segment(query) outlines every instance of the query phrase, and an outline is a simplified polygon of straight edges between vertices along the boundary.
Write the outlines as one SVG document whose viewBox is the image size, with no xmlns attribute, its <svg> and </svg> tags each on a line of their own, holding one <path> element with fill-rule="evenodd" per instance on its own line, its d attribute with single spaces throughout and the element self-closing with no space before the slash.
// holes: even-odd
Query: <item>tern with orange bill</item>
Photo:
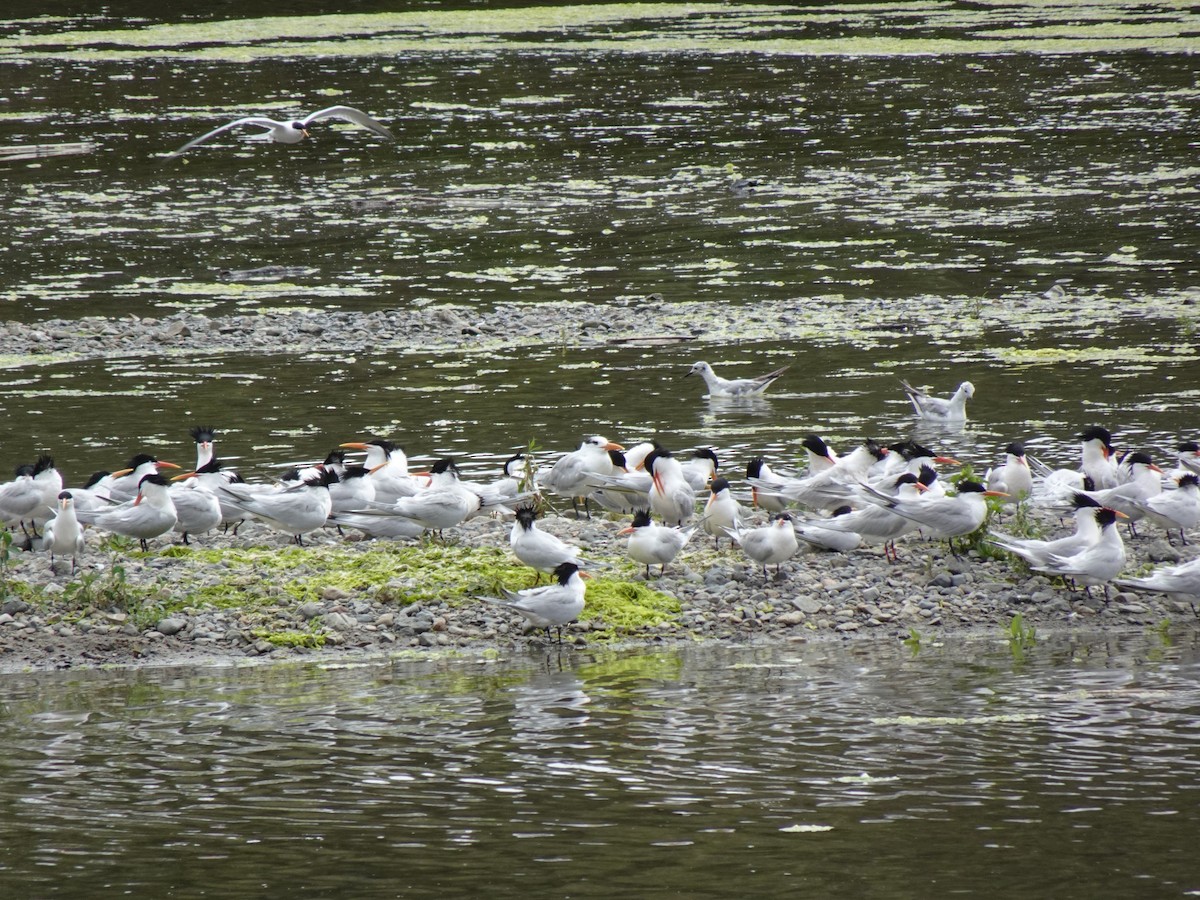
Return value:
<svg viewBox="0 0 1200 900">
<path fill-rule="evenodd" d="M 176 509 L 169 490 L 169 482 L 162 476 L 154 472 L 143 476 L 134 499 L 123 504 L 104 510 L 75 511 L 81 523 L 91 525 L 102 530 L 138 539 L 142 550 L 149 551 L 148 540 L 171 532 L 177 520 Z"/>
<path fill-rule="evenodd" d="M 557 566 L 553 571 L 554 584 L 513 592 L 504 590 L 504 599 L 485 597 L 485 601 L 498 604 L 519 614 L 534 627 L 544 629 L 549 640 L 551 629 L 558 629 L 558 642 L 562 644 L 562 627 L 578 619 L 585 606 L 586 586 L 583 579 L 588 577 L 575 562 L 565 561 Z"/>
</svg>

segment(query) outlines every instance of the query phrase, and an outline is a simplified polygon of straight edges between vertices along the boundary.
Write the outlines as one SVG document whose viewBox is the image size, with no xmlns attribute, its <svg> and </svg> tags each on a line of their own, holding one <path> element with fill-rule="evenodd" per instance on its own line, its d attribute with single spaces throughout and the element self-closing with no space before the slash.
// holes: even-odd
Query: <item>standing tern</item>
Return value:
<svg viewBox="0 0 1200 900">
<path fill-rule="evenodd" d="M 1146 453 L 1135 451 L 1127 455 L 1121 464 L 1126 480 L 1115 486 L 1086 493 L 1102 505 L 1119 511 L 1128 519 L 1132 535 L 1134 523 L 1142 518 L 1145 513 L 1139 505 L 1162 492 L 1161 470 Z"/>
<path fill-rule="evenodd" d="M 390 140 L 395 140 L 392 132 L 381 123 L 361 110 L 351 107 L 338 105 L 326 108 L 310 114 L 302 119 L 286 122 L 282 122 L 259 116 L 244 117 L 217 128 L 190 141 L 179 149 L 168 154 L 165 158 L 176 158 L 192 148 L 219 134 L 245 125 L 265 129 L 263 133 L 254 136 L 252 140 L 294 145 L 309 136 L 309 127 L 315 122 L 331 118 L 349 122 L 368 129 Z"/>
<path fill-rule="evenodd" d="M 366 451 L 364 466 L 368 471 L 375 490 L 375 500 L 381 503 L 391 503 L 401 498 L 411 496 L 427 486 L 427 480 L 409 474 L 407 457 L 403 449 L 389 440 L 375 439 L 365 442 L 343 442 L 339 447 Z"/>
<path fill-rule="evenodd" d="M 934 397 L 923 390 L 914 387 L 902 379 L 901 384 L 913 407 L 918 418 L 938 422 L 965 422 L 967 418 L 966 411 L 966 402 L 974 396 L 975 389 L 972 383 L 968 381 L 962 382 L 951 397 L 947 398 Z"/>
<path fill-rule="evenodd" d="M 738 501 L 732 496 L 728 480 L 722 477 L 713 480 L 710 487 L 710 495 L 704 510 L 704 516 L 700 523 L 705 533 L 713 537 L 715 545 L 719 550 L 721 537 L 729 537 L 729 533 L 742 520 L 744 512 Z"/>
<path fill-rule="evenodd" d="M 556 628 L 558 632 L 558 642 L 562 644 L 562 627 L 576 620 L 584 609 L 586 585 L 583 580 L 586 576 L 574 562 L 563 562 L 556 567 L 553 573 L 556 582 L 546 586 L 530 588 L 515 592 L 504 590 L 505 599 L 481 598 L 487 601 L 499 604 L 518 613 L 534 627 L 544 629 L 549 640 L 551 628 Z"/>
<path fill-rule="evenodd" d="M 809 434 L 800 442 L 807 454 L 809 475 L 816 474 L 837 464 L 838 456 L 822 437 L 815 434 Z"/>
<path fill-rule="evenodd" d="M 884 505 L 869 504 L 859 509 L 827 520 L 820 520 L 810 523 L 826 531 L 841 532 L 856 535 L 861 542 L 883 545 L 886 559 L 891 562 L 898 561 L 894 540 L 919 528 L 917 522 L 898 513 Z M 905 472 L 895 478 L 890 486 L 898 502 L 919 502 L 926 489 L 915 474 Z"/>
<path fill-rule="evenodd" d="M 159 474 L 161 468 L 179 469 L 179 465 L 158 459 L 151 454 L 139 453 L 132 457 L 125 468 L 112 473 L 109 488 L 110 499 L 119 503 L 131 501 L 138 495 L 143 478 L 149 474 Z"/>
<path fill-rule="evenodd" d="M 776 565 L 776 578 L 781 576 L 781 564 L 799 551 L 799 546 L 792 519 L 789 514 L 781 513 L 768 525 L 748 530 L 742 530 L 738 524 L 729 532 L 741 547 L 745 555 L 762 567 L 764 578 L 768 575 L 767 567 L 771 564 Z"/>
<path fill-rule="evenodd" d="M 76 511 L 79 521 L 107 531 L 138 539 L 142 550 L 148 552 L 150 539 L 161 536 L 172 530 L 177 520 L 175 507 L 170 493 L 168 481 L 156 472 L 143 476 L 134 499 L 106 510 Z"/>
<path fill-rule="evenodd" d="M 772 513 L 781 513 L 788 507 L 788 501 L 770 488 L 765 488 L 760 492 L 758 485 L 775 485 L 781 483 L 780 476 L 771 470 L 765 459 L 761 457 L 754 457 L 747 464 L 746 477 L 751 485 L 752 505 Z"/>
<path fill-rule="evenodd" d="M 532 568 L 538 573 L 553 573 L 561 564 L 569 562 L 579 567 L 583 565 L 578 548 L 567 544 L 555 535 L 539 530 L 536 525 L 537 511 L 530 506 L 522 506 L 516 509 L 516 518 L 510 533 L 510 548 L 519 561 Z"/>
<path fill-rule="evenodd" d="M 1035 571 L 1062 576 L 1084 586 L 1085 594 L 1090 595 L 1089 586 L 1103 586 L 1106 601 L 1108 597 L 1107 584 L 1119 574 L 1126 561 L 1126 550 L 1120 534 L 1114 524 L 1123 513 L 1107 508 L 1101 507 L 1092 511 L 1101 534 L 1093 545 L 1069 557 L 1052 555 L 1044 565 L 1034 567 Z"/>
<path fill-rule="evenodd" d="M 718 376 L 707 362 L 701 361 L 695 363 L 685 377 L 698 374 L 703 379 L 708 389 L 708 397 L 750 397 L 762 395 L 771 384 L 785 373 L 788 365 L 764 375 L 750 378 L 728 379 Z"/>
<path fill-rule="evenodd" d="M 25 526 L 27 521 L 36 536 L 38 523 L 47 520 L 46 512 L 54 508 L 57 497 L 63 489 L 62 476 L 55 467 L 53 458 L 47 454 L 40 454 L 35 465 L 18 467 L 14 480 L 0 486 L 0 524 Z"/>
<path fill-rule="evenodd" d="M 376 503 L 372 510 L 363 510 L 377 515 L 398 516 L 420 524 L 428 531 L 442 533 L 445 528 L 455 527 L 473 516 L 492 509 L 504 509 L 503 503 L 514 498 L 485 498 L 460 483 L 457 465 L 449 457 L 437 460 L 430 470 L 430 485 L 412 496 L 398 499 L 390 507 Z"/>
<path fill-rule="evenodd" d="M 652 482 L 648 495 L 650 509 L 664 520 L 667 524 L 681 526 L 695 515 L 695 491 L 684 476 L 682 467 L 669 451 L 659 448 L 646 457 L 646 468 L 651 474 Z"/>
<path fill-rule="evenodd" d="M 611 476 L 614 472 L 614 466 L 608 452 L 612 450 L 623 451 L 624 447 L 598 435 L 594 435 L 585 439 L 578 449 L 561 456 L 551 468 L 539 470 L 535 479 L 537 484 L 560 496 L 571 499 L 576 518 L 580 518 L 578 499 L 582 497 L 584 511 L 590 519 L 590 514 L 587 496 L 595 487 L 594 475 Z"/>
<path fill-rule="evenodd" d="M 989 489 L 1006 493 L 1009 497 L 1009 502 L 1017 503 L 1029 497 L 1033 489 L 1033 480 L 1031 471 L 1025 456 L 1025 447 L 1022 441 L 1014 441 L 1005 448 L 1005 463 L 993 469 L 988 469 L 985 475 L 985 483 Z"/>
<path fill-rule="evenodd" d="M 650 511 L 640 510 L 635 514 L 632 524 L 618 532 L 618 536 L 628 534 L 627 554 L 630 558 L 646 566 L 646 579 L 650 578 L 652 565 L 660 565 L 660 576 L 665 574 L 665 566 L 674 560 L 686 545 L 696 530 L 697 525 L 686 529 L 658 525 L 651 520 Z"/>
<path fill-rule="evenodd" d="M 1181 476 L 1176 480 L 1176 489 L 1159 493 L 1144 500 L 1131 500 L 1131 505 L 1151 520 L 1165 529 L 1169 540 L 1172 529 L 1178 529 L 1182 544 L 1187 544 L 1186 531 L 1200 525 L 1200 475 L 1188 473 Z"/>
<path fill-rule="evenodd" d="M 1093 514 L 1100 504 L 1085 493 L 1077 492 L 1074 496 L 1076 530 L 1071 534 L 1054 540 L 1022 539 L 999 532 L 991 532 L 988 541 L 1026 561 L 1031 566 L 1045 566 L 1053 556 L 1064 558 L 1072 556 L 1093 545 L 1099 537 L 1100 531 Z"/>
<path fill-rule="evenodd" d="M 843 506 L 834 511 L 829 519 L 793 523 L 797 538 L 809 546 L 818 549 L 844 553 L 858 548 L 863 542 L 863 537 L 852 530 L 836 530 L 826 527 L 826 523 L 835 522 L 853 511 L 851 506 Z"/>
<path fill-rule="evenodd" d="M 111 474 L 104 471 L 97 471 L 91 475 L 83 488 L 70 488 L 74 509 L 78 511 L 98 509 L 109 509 L 114 505 L 110 496 Z"/>
<path fill-rule="evenodd" d="M 1200 475 L 1200 442 L 1189 440 L 1178 444 L 1175 449 L 1177 457 L 1177 467 L 1171 474 L 1172 478 L 1176 479 L 1181 475 L 1190 473 Z"/>
<path fill-rule="evenodd" d="M 57 500 L 57 514 L 46 523 L 43 530 L 42 548 L 50 552 L 50 566 L 53 573 L 55 566 L 55 555 L 71 555 L 71 575 L 76 573 L 78 559 L 82 557 L 84 550 L 84 536 L 75 511 L 73 497 L 70 491 L 60 491 Z"/>
</svg>

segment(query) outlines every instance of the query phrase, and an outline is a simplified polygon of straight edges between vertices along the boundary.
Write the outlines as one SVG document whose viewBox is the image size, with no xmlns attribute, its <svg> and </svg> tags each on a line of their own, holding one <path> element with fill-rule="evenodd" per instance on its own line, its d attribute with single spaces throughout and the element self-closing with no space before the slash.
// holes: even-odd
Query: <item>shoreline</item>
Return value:
<svg viewBox="0 0 1200 900">
<path fill-rule="evenodd" d="M 514 614 L 478 599 L 503 582 L 513 590 L 530 584 L 530 572 L 509 556 L 507 522 L 478 518 L 461 526 L 447 543 L 356 540 L 319 532 L 305 550 L 287 545 L 286 539 L 250 522 L 237 537 L 211 533 L 187 548 L 159 540 L 149 554 L 96 548 L 106 537 L 89 530 L 86 564 L 73 578 L 62 560 L 52 578 L 45 553 L 12 551 L 5 574 L 9 588 L 0 605 L 0 674 L 85 668 L 236 664 L 255 661 L 312 659 L 423 658 L 463 654 L 476 658 L 538 648 L 555 649 Z M 579 545 L 595 564 L 584 619 L 566 629 L 563 649 L 656 648 L 682 644 L 738 645 L 880 638 L 920 643 L 985 634 L 1008 638 L 1017 613 L 1019 631 L 1162 629 L 1198 624 L 1195 605 L 1160 594 L 1094 591 L 1073 593 L 1002 555 L 949 556 L 944 546 L 912 537 L 900 544 L 901 560 L 890 564 L 876 547 L 843 554 L 804 550 L 784 565 L 784 578 L 762 577 L 736 548 L 716 550 L 699 533 L 664 577 L 644 578 L 644 570 L 624 558 L 619 518 L 580 520 L 551 515 L 539 526 Z M 1193 545 L 1177 549 L 1158 536 L 1147 535 L 1129 543 L 1129 570 L 1194 557 Z M 356 583 L 343 577 L 351 570 L 364 573 Z M 433 560 L 416 569 L 413 555 Z"/>
</svg>

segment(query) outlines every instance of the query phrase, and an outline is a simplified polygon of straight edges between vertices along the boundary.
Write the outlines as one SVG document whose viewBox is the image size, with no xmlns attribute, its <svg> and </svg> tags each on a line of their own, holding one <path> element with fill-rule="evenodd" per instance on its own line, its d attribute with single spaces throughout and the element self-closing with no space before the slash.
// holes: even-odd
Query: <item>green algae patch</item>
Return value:
<svg viewBox="0 0 1200 900">
<path fill-rule="evenodd" d="M 454 601 L 480 595 L 498 594 L 501 587 L 527 583 L 528 570 L 512 563 L 507 553 L 499 548 L 468 548 L 429 543 L 408 545 L 374 544 L 367 546 L 306 548 L 302 547 L 180 551 L 177 547 L 166 552 L 187 561 L 199 573 L 219 566 L 222 575 L 189 590 L 191 603 L 227 608 L 291 601 L 299 604 L 332 596 L 363 597 L 379 602 L 407 605 L 424 601 Z"/>
<path fill-rule="evenodd" d="M 596 635 L 609 638 L 644 632 L 664 624 L 673 623 L 681 610 L 679 600 L 665 593 L 634 582 L 595 579 L 589 582 L 586 594 L 586 607 L 580 619 L 603 626 Z"/>
</svg>

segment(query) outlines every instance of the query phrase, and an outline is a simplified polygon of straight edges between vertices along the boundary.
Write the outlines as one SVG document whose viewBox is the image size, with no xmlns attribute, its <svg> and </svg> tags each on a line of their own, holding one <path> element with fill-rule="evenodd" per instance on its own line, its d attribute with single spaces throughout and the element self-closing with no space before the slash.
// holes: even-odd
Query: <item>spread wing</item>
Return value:
<svg viewBox="0 0 1200 900">
<path fill-rule="evenodd" d="M 367 114 L 355 108 L 344 106 L 334 106 L 313 113 L 302 120 L 304 125 L 323 119 L 334 118 L 350 122 L 370 130 L 390 140 L 395 139 L 391 131 L 378 121 Z"/>
<path fill-rule="evenodd" d="M 174 158 L 182 154 L 191 148 L 198 145 L 223 132 L 245 125 L 251 125 L 271 130 L 275 129 L 280 124 L 266 117 L 243 117 L 213 130 L 189 142 L 176 151 L 168 154 L 166 158 Z"/>
</svg>

